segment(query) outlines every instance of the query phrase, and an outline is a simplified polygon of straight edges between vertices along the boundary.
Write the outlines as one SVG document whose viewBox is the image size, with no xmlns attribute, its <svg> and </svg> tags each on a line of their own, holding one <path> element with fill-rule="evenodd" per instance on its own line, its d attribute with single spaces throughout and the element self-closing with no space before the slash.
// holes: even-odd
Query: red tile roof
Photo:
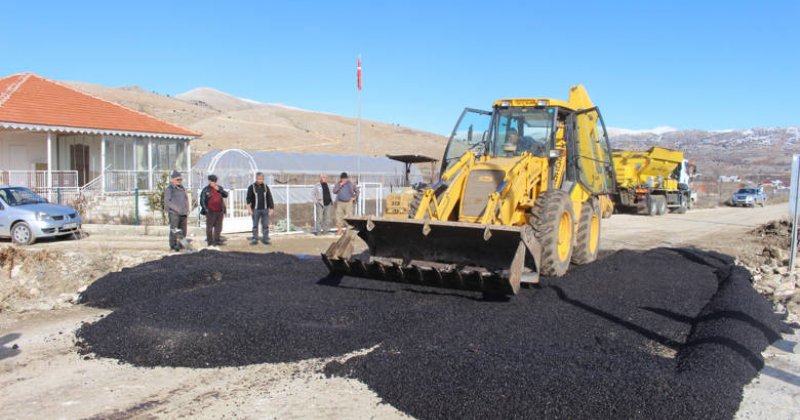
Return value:
<svg viewBox="0 0 800 420">
<path fill-rule="evenodd" d="M 197 137 L 201 134 L 154 117 L 73 89 L 56 82 L 31 73 L 22 73 L 0 78 L 0 123 L 6 123 L 99 130 L 148 133 L 173 136 Z"/>
</svg>

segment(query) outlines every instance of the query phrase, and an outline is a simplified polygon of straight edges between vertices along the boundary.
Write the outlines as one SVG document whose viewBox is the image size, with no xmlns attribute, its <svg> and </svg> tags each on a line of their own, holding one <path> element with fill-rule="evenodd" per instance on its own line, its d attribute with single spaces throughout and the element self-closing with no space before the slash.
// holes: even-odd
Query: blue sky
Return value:
<svg viewBox="0 0 800 420">
<path fill-rule="evenodd" d="M 487 108 L 495 98 L 514 96 L 566 97 L 569 85 L 582 82 L 604 114 L 607 126 L 637 129 L 665 126 L 708 129 L 800 125 L 796 104 L 800 95 L 800 1 L 655 2 L 597 1 L 390 2 L 232 1 L 138 1 L 129 3 L 105 1 L 5 1 L 0 36 L 0 75 L 29 71 L 60 80 L 76 80 L 111 86 L 136 85 L 164 94 L 175 94 L 200 86 L 213 87 L 242 97 L 346 115 L 356 115 L 355 63 L 357 54 L 362 53 L 364 70 L 363 117 L 448 134 L 463 106 Z"/>
</svg>

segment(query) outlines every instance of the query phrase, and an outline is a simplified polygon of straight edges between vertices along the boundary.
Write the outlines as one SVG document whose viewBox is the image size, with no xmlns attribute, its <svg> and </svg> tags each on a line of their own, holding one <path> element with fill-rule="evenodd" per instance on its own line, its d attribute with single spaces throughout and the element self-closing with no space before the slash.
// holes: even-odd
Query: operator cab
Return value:
<svg viewBox="0 0 800 420">
<path fill-rule="evenodd" d="M 556 113 L 554 108 L 499 108 L 495 114 L 494 137 L 503 141 L 494 141 L 495 149 L 491 155 L 496 156 L 520 156 L 524 153 L 528 153 L 538 157 L 546 157 L 549 149 L 548 144 L 552 134 L 555 121 L 554 117 Z"/>
<path fill-rule="evenodd" d="M 495 102 L 491 112 L 468 108 L 464 110 L 450 137 L 440 172 L 440 176 L 461 159 L 465 152 L 470 151 L 477 157 L 518 157 L 526 154 L 553 161 L 565 156 L 572 156 L 566 168 L 566 180 L 583 183 L 593 193 L 605 193 L 614 188 L 614 173 L 607 133 L 599 111 L 596 107 L 578 110 L 573 109 L 568 102 L 552 99 L 530 98 L 526 99 L 502 99 Z M 594 128 L 583 135 L 577 127 L 582 124 L 588 124 Z"/>
</svg>

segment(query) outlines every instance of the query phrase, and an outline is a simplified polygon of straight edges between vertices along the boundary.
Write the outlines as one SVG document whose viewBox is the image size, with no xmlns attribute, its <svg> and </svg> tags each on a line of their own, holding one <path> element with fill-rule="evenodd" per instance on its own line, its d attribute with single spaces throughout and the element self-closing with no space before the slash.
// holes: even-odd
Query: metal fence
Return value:
<svg viewBox="0 0 800 420">
<path fill-rule="evenodd" d="M 315 185 L 301 185 L 275 184 L 269 186 L 275 205 L 274 214 L 270 219 L 271 231 L 278 233 L 291 233 L 317 231 L 316 221 L 317 209 L 312 197 Z M 226 216 L 223 226 L 223 233 L 248 232 L 252 229 L 252 219 L 248 212 L 246 201 L 246 189 L 234 189 L 229 191 L 226 205 Z M 363 183 L 359 185 L 360 193 L 354 211 L 355 215 L 372 215 L 379 216 L 383 214 L 384 199 L 393 188 L 386 187 L 381 183 Z M 328 226 L 335 227 L 334 215 L 332 210 Z M 202 223 L 201 216 L 197 223 Z"/>
</svg>

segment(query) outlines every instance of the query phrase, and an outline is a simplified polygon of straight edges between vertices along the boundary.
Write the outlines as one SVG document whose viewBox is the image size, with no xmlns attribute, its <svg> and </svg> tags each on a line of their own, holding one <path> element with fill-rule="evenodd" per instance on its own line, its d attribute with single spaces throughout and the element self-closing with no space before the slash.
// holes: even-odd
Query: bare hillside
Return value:
<svg viewBox="0 0 800 420">
<path fill-rule="evenodd" d="M 800 130 L 797 126 L 784 128 L 757 128 L 742 130 L 708 131 L 702 130 L 678 130 L 650 132 L 631 132 L 631 130 L 610 130 L 612 147 L 616 148 L 641 150 L 654 146 L 658 146 L 683 150 L 688 158 L 696 162 L 699 172 L 712 180 L 721 175 L 735 175 L 754 181 L 773 179 L 788 180 L 792 154 L 800 152 Z"/>
<path fill-rule="evenodd" d="M 448 140 L 443 136 L 380 122 L 362 120 L 362 140 L 360 148 L 356 145 L 356 120 L 351 118 L 244 100 L 213 89 L 199 88 L 175 97 L 165 96 L 136 87 L 113 88 L 78 82 L 67 82 L 68 85 L 93 95 L 112 101 L 203 133 L 202 138 L 192 144 L 197 155 L 216 149 L 239 148 L 252 150 L 344 154 L 355 154 L 360 150 L 362 154 L 370 156 L 403 153 L 418 153 L 440 158 Z"/>
<path fill-rule="evenodd" d="M 196 88 L 184 93 L 176 95 L 175 98 L 191 103 L 202 106 L 208 106 L 224 112 L 244 110 L 251 109 L 260 105 L 259 103 L 242 99 L 221 91 L 212 88 L 204 87 Z"/>
</svg>

